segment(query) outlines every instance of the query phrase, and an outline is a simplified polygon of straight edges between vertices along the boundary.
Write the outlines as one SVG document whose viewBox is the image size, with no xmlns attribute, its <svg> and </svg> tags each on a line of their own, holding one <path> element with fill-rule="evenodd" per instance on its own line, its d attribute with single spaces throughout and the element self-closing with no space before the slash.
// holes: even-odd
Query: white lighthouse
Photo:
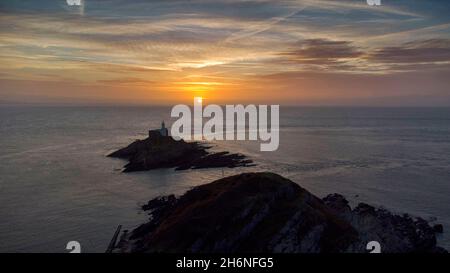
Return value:
<svg viewBox="0 0 450 273">
<path fill-rule="evenodd" d="M 165 126 L 165 125 L 164 121 L 162 121 L 160 129 L 156 129 L 150 130 L 148 131 L 149 135 L 149 138 L 154 139 L 160 139 L 161 137 L 165 137 L 169 135 L 168 133 L 168 129 Z"/>
<path fill-rule="evenodd" d="M 168 130 L 165 126 L 164 120 L 163 122 L 162 120 L 160 131 L 159 129 L 161 136 L 168 136 Z"/>
</svg>

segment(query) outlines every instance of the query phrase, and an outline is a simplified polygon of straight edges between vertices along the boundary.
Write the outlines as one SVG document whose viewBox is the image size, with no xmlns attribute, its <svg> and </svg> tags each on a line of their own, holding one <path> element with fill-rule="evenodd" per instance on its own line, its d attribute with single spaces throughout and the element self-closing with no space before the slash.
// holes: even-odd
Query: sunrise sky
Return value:
<svg viewBox="0 0 450 273">
<path fill-rule="evenodd" d="M 242 1 L 234 0 L 199 1 L 175 1 L 85 0 L 81 7 L 69 6 L 65 1 L 24 1 L 0 1 L 0 103 L 59 103 L 168 104 L 189 101 L 195 96 L 202 96 L 207 102 L 222 103 L 271 103 L 308 105 L 431 106 L 450 106 L 450 1 L 430 0 L 383 0 L 380 7 L 368 6 L 365 0 Z"/>
</svg>

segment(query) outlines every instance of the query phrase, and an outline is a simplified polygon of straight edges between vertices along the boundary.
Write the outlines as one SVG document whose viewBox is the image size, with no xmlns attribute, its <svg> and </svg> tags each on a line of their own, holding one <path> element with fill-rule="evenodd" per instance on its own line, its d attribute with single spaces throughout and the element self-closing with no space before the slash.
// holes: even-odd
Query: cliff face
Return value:
<svg viewBox="0 0 450 273">
<path fill-rule="evenodd" d="M 150 170 L 160 168 L 174 168 L 177 170 L 204 168 L 223 167 L 229 167 L 250 166 L 252 162 L 243 155 L 237 154 L 231 154 L 227 152 L 209 153 L 208 148 L 197 142 L 192 142 L 188 143 L 182 140 L 177 141 L 169 136 L 161 136 L 157 134 L 153 134 L 153 136 L 143 140 L 137 140 L 126 147 L 118 150 L 108 155 L 110 157 L 120 158 L 129 160 L 129 163 L 124 166 L 124 172 L 128 172 Z"/>
<path fill-rule="evenodd" d="M 239 252 L 273 252 L 296 253 L 341 252 L 368 252 L 365 247 L 369 241 L 379 241 L 382 252 L 434 252 L 443 250 L 436 247 L 436 241 L 433 229 L 423 220 L 418 220 L 405 216 L 396 216 L 384 210 L 379 210 L 362 203 L 352 211 L 344 198 L 339 195 L 331 195 L 321 200 L 293 182 L 273 173 L 246 173 L 240 175 L 224 178 L 208 184 L 196 187 L 179 198 L 171 196 L 151 200 L 142 209 L 150 211 L 151 218 L 149 222 L 123 235 L 115 250 L 117 252 L 199 252 L 216 253 Z"/>
</svg>

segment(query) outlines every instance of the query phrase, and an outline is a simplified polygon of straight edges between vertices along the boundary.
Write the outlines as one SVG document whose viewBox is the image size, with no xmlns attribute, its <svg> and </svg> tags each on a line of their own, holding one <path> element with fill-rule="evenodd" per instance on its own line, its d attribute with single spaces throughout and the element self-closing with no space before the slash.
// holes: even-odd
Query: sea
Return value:
<svg viewBox="0 0 450 273">
<path fill-rule="evenodd" d="M 443 224 L 445 233 L 438 235 L 438 244 L 450 250 L 450 108 L 295 107 L 280 106 L 280 148 L 273 152 L 261 152 L 259 141 L 218 141 L 211 143 L 214 149 L 247 154 L 258 165 L 248 168 L 227 168 L 177 171 L 165 169 L 131 173 L 121 173 L 126 161 L 106 157 L 107 154 L 136 140 L 145 138 L 149 129 L 159 128 L 162 120 L 171 125 L 170 107 L 142 106 L 56 106 L 0 105 L 0 252 L 70 252 L 66 248 L 68 241 L 80 242 L 82 252 L 105 252 L 118 224 L 129 230 L 145 222 L 148 217 L 139 207 L 156 196 L 171 194 L 180 195 L 195 186 L 207 183 L 223 177 L 243 172 L 264 171 L 275 172 L 288 178 L 320 197 L 333 193 L 343 194 L 353 206 L 361 202 L 388 209 L 396 213 L 422 217 L 434 224 Z"/>
</svg>

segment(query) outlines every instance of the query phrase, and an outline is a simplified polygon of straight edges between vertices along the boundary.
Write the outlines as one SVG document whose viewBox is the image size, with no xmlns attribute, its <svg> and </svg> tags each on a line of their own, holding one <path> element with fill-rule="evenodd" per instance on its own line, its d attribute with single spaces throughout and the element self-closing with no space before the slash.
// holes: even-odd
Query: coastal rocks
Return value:
<svg viewBox="0 0 450 273">
<path fill-rule="evenodd" d="M 437 233 L 443 233 L 443 225 L 441 224 L 437 224 L 433 226 L 433 230 Z"/>
<path fill-rule="evenodd" d="M 162 136 L 158 134 L 152 134 L 152 136 L 143 140 L 137 140 L 126 147 L 112 153 L 107 156 L 129 160 L 129 163 L 124 166 L 124 172 L 142 171 L 160 168 L 174 168 L 178 170 L 222 167 L 228 167 L 230 168 L 246 166 L 252 166 L 252 161 L 248 159 L 243 155 L 239 154 L 231 154 L 227 152 L 211 153 L 207 151 L 210 147 L 205 146 L 197 142 L 186 142 L 182 140 L 177 141 L 169 136 Z"/>
<path fill-rule="evenodd" d="M 114 252 L 183 252 L 204 253 L 257 252 L 280 253 L 305 253 L 368 252 L 365 247 L 369 241 L 378 241 L 381 245 L 382 252 L 435 252 L 444 251 L 437 247 L 434 231 L 426 221 L 405 216 L 397 216 L 383 209 L 378 209 L 362 203 L 352 210 L 343 196 L 335 194 L 321 200 L 290 180 L 273 173 L 246 173 L 224 178 L 205 185 L 197 186 L 180 197 L 171 196 L 153 199 L 142 208 L 150 213 L 150 221 L 125 234 L 124 233 Z"/>
<path fill-rule="evenodd" d="M 344 197 L 338 194 L 332 194 L 323 199 L 326 205 L 332 209 L 335 214 L 350 223 L 358 232 L 359 240 L 363 242 L 376 241 L 380 243 L 383 252 L 388 253 L 435 252 L 440 252 L 444 250 L 436 247 L 436 232 L 426 221 L 421 218 L 414 218 L 407 214 L 399 215 L 395 215 L 383 208 L 376 208 L 367 204 L 363 203 L 358 204 L 352 211 Z M 348 250 L 352 252 L 364 252 L 366 248 L 364 244 L 354 244 Z"/>
</svg>

